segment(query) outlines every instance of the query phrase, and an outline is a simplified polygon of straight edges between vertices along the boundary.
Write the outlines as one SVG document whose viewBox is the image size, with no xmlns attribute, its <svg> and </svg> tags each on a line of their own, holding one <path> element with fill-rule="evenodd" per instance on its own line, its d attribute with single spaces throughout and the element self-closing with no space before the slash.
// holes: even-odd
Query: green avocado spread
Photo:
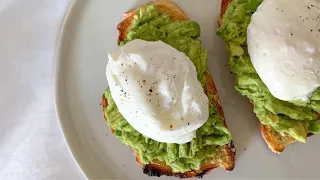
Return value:
<svg viewBox="0 0 320 180">
<path fill-rule="evenodd" d="M 217 148 L 231 142 L 231 136 L 229 130 L 225 127 L 222 119 L 213 103 L 213 97 L 209 97 L 209 117 L 205 124 L 196 131 L 196 136 L 191 142 L 183 144 L 167 143 L 158 142 L 144 136 L 134 129 L 124 118 L 119 111 L 108 88 L 104 94 L 108 101 L 108 105 L 105 111 L 109 126 L 115 130 L 115 135 L 121 139 L 122 143 L 131 146 L 138 154 L 143 163 L 147 164 L 156 160 L 164 161 L 167 165 L 171 167 L 174 172 L 185 172 L 192 169 L 199 170 L 202 165 L 207 160 L 215 157 Z M 160 40 L 170 45 L 180 51 L 185 53 L 189 57 L 196 67 L 198 78 L 202 85 L 205 86 L 205 78 L 204 73 L 207 69 L 207 53 L 201 46 L 201 42 L 197 39 L 200 34 L 200 29 L 199 24 L 193 21 L 175 21 L 171 20 L 168 14 L 162 12 L 151 4 L 147 4 L 139 10 L 138 14 L 134 18 L 134 23 L 125 40 L 119 46 L 125 45 L 126 43 L 135 39 L 140 39 L 150 41 L 156 41 Z"/>
<path fill-rule="evenodd" d="M 246 39 L 247 37 L 247 28 L 251 20 L 252 14 L 256 11 L 257 7 L 261 4 L 262 0 L 233 0 L 229 5 L 227 10 L 222 20 L 222 26 L 217 31 L 217 33 L 226 43 L 227 48 L 230 54 L 230 58 L 229 62 L 232 70 L 236 75 L 236 80 L 237 84 L 236 88 L 242 95 L 247 96 L 254 105 L 254 111 L 263 124 L 271 127 L 280 133 L 289 135 L 297 140 L 301 142 L 306 142 L 307 135 L 311 133 L 315 134 L 320 132 L 320 123 L 318 114 L 320 111 L 320 88 L 317 89 L 312 95 L 307 102 L 298 101 L 290 102 L 282 101 L 272 96 L 268 89 L 259 77 L 252 64 L 248 52 Z"/>
</svg>

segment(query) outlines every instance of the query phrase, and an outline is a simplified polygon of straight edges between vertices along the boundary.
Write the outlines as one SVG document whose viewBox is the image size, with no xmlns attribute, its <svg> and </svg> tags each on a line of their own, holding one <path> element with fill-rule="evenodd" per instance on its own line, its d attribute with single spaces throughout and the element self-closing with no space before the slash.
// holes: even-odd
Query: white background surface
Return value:
<svg viewBox="0 0 320 180">
<path fill-rule="evenodd" d="M 82 173 L 73 159 L 70 153 L 60 128 L 56 116 L 53 100 L 53 62 L 57 40 L 64 16 L 72 0 L 0 0 L 0 115 L 0 180 L 14 180 L 75 179 L 79 180 L 84 179 Z"/>
</svg>

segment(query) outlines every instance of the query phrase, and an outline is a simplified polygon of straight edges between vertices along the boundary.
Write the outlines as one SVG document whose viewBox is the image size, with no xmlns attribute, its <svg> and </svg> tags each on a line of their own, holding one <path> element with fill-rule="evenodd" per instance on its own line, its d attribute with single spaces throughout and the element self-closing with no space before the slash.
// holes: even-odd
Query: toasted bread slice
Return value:
<svg viewBox="0 0 320 180">
<path fill-rule="evenodd" d="M 222 167 L 229 171 L 233 170 L 235 163 L 235 151 L 232 141 L 230 144 L 218 147 L 216 158 L 210 159 L 204 163 L 200 170 L 192 170 L 187 172 L 181 173 L 176 173 L 172 171 L 172 169 L 163 162 L 155 160 L 151 163 L 147 164 L 143 164 L 139 158 L 137 152 L 134 152 L 135 157 L 137 162 L 142 168 L 144 173 L 150 176 L 162 176 L 160 175 L 175 176 L 180 178 L 201 177 L 207 173 L 211 170 L 215 168 Z M 187 15 L 174 3 L 170 1 L 160 0 L 155 0 L 157 1 L 152 1 L 155 6 L 163 12 L 168 13 L 171 18 L 175 20 L 188 20 Z M 208 69 L 205 73 L 206 79 L 205 92 L 209 97 L 213 97 L 213 101 L 220 115 L 223 119 L 225 126 L 226 124 L 222 108 L 213 79 Z M 133 16 L 137 14 L 138 9 L 134 9 L 124 14 L 124 19 L 118 26 L 119 33 L 118 44 L 126 38 L 126 36 L 130 29 L 133 21 Z M 108 104 L 107 100 L 103 94 L 102 99 L 102 108 L 104 112 Z M 108 120 L 105 115 L 106 122 Z M 111 130 L 113 133 L 114 131 L 112 128 Z"/>
<path fill-rule="evenodd" d="M 263 137 L 268 146 L 271 150 L 272 152 L 280 154 L 278 153 L 281 153 L 286 147 L 286 146 L 294 142 L 296 142 L 296 139 L 295 139 L 290 136 L 286 134 L 281 134 L 275 130 L 271 127 L 264 125 L 260 123 L 260 130 Z M 233 1 L 231 0 L 222 0 L 221 5 L 220 15 L 217 21 L 219 26 L 221 26 L 223 17 L 228 7 L 228 5 Z M 313 134 L 308 134 L 308 136 L 311 136 Z"/>
</svg>

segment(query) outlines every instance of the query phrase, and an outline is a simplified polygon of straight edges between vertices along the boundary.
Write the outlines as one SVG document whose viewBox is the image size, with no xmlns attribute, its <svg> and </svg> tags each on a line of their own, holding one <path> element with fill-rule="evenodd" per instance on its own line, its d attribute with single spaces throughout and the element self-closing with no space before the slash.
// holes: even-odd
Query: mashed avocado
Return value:
<svg viewBox="0 0 320 180">
<path fill-rule="evenodd" d="M 243 95 L 248 97 L 254 103 L 254 111 L 263 124 L 270 126 L 279 132 L 288 134 L 297 140 L 302 142 L 306 142 L 307 134 L 311 133 L 315 134 L 320 132 L 320 124 L 318 114 L 320 111 L 320 87 L 315 91 L 308 102 L 297 101 L 289 102 L 279 100 L 272 96 L 268 89 L 259 77 L 252 64 L 251 63 L 248 53 L 246 39 L 247 35 L 246 32 L 251 19 L 251 15 L 256 11 L 257 7 L 261 4 L 262 0 L 233 0 L 229 6 L 222 20 L 222 26 L 217 31 L 217 33 L 226 43 L 227 48 L 230 54 L 230 64 L 232 71 L 236 74 L 237 84 L 236 89 Z"/>
<path fill-rule="evenodd" d="M 209 118 L 203 126 L 197 130 L 195 138 L 190 142 L 185 144 L 161 143 L 144 136 L 134 129 L 124 118 L 119 111 L 108 88 L 104 94 L 109 103 L 105 113 L 108 120 L 108 124 L 115 130 L 115 134 L 123 143 L 132 147 L 139 155 L 143 163 L 147 164 L 156 159 L 164 162 L 171 167 L 174 172 L 184 172 L 192 169 L 199 170 L 202 165 L 207 159 L 215 157 L 217 147 L 225 145 L 231 141 L 231 136 L 229 130 L 224 126 L 222 118 L 218 114 L 216 107 L 214 107 L 213 102 L 209 102 Z M 205 81 L 204 73 L 207 69 L 207 52 L 201 47 L 201 43 L 197 38 L 200 34 L 200 27 L 196 22 L 190 21 L 172 21 L 167 14 L 161 12 L 150 3 L 141 8 L 138 14 L 135 18 L 132 28 L 124 41 L 120 44 L 121 46 L 134 39 L 140 39 L 150 41 L 156 41 L 160 40 L 170 45 L 180 51 L 185 53 L 189 57 L 196 67 L 199 80 L 204 87 Z M 212 97 L 208 99 L 212 101 Z"/>
</svg>

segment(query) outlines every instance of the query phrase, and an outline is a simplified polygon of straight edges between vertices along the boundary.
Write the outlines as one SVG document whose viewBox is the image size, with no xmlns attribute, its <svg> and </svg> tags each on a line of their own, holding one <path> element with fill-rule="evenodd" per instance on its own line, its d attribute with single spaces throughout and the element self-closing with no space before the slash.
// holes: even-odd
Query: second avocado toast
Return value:
<svg viewBox="0 0 320 180">
<path fill-rule="evenodd" d="M 202 47 L 198 38 L 200 34 L 200 28 L 198 23 L 189 20 L 180 8 L 174 3 L 166 1 L 154 1 L 143 6 L 126 14 L 124 20 L 118 25 L 119 35 L 118 45 L 122 46 L 136 39 L 151 41 L 156 41 L 160 40 L 170 45 L 181 52 L 184 52 L 191 60 L 196 67 L 198 79 L 200 81 L 209 100 L 209 117 L 205 124 L 197 130 L 196 136 L 191 142 L 183 144 L 167 143 L 158 142 L 142 135 L 129 124 L 119 111 L 111 94 L 108 88 L 102 98 L 103 110 L 106 120 L 113 133 L 125 144 L 130 146 L 134 151 L 137 163 L 142 167 L 145 174 L 152 176 L 159 176 L 163 175 L 176 176 L 181 178 L 194 177 L 196 176 L 201 177 L 213 169 L 221 166 L 230 172 L 234 167 L 235 151 L 231 139 L 231 135 L 226 126 L 220 101 L 211 75 L 207 66 L 207 53 Z"/>
<path fill-rule="evenodd" d="M 222 0 L 221 9 L 221 14 L 218 23 L 220 27 L 217 31 L 217 33 L 225 42 L 230 55 L 229 63 L 232 71 L 236 76 L 236 80 L 237 84 L 236 89 L 238 91 L 244 96 L 248 97 L 253 106 L 253 109 L 261 123 L 261 133 L 269 147 L 273 152 L 278 153 L 282 152 L 288 144 L 297 141 L 306 142 L 307 136 L 314 134 L 320 133 L 320 123 L 319 119 L 320 107 L 320 88 L 314 91 L 308 102 L 293 102 L 283 101 L 273 97 L 268 89 L 260 78 L 252 64 L 248 53 L 247 40 L 247 29 L 251 19 L 251 17 L 263 0 Z"/>
</svg>

